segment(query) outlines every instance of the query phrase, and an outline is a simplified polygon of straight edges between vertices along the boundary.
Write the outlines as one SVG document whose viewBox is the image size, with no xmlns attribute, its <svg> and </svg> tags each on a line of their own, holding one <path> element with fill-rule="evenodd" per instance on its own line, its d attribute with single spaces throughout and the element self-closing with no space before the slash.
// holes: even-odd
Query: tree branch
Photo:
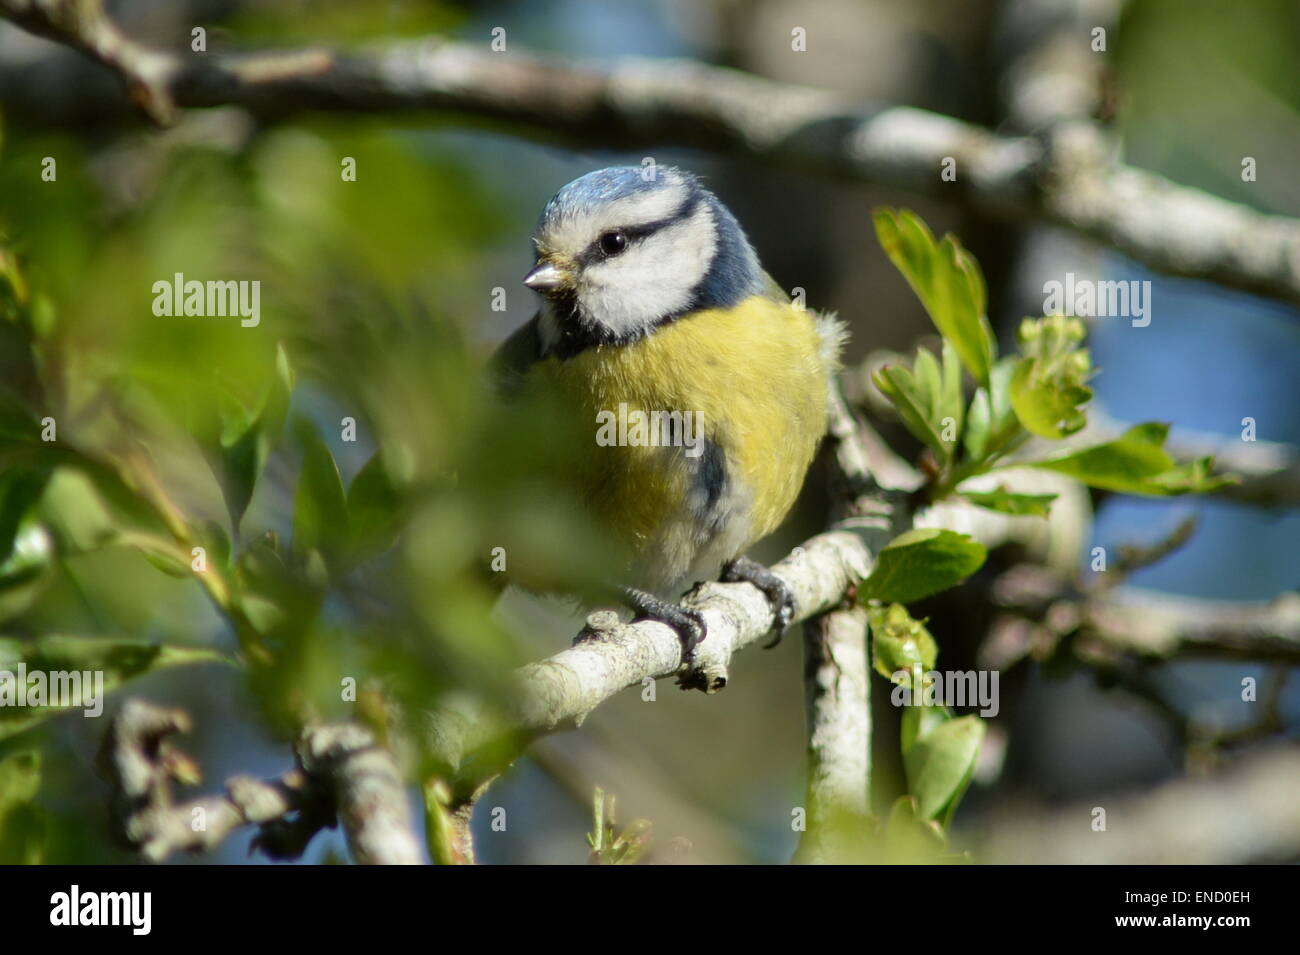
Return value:
<svg viewBox="0 0 1300 955">
<path fill-rule="evenodd" d="M 795 859 L 800 862 L 831 862 L 864 837 L 870 809 L 871 744 L 870 669 L 867 613 L 864 609 L 855 607 L 831 611 L 804 623 L 806 700 L 808 733 L 807 825 Z"/>
<path fill-rule="evenodd" d="M 1084 631 L 1102 650 L 1131 652 L 1148 658 L 1207 657 L 1300 663 L 1300 597 L 1289 593 L 1267 604 L 1248 604 L 1192 598 L 1182 595 L 1166 595 L 1148 591 L 1128 591 L 1125 596 L 1104 595 L 1087 599 L 1084 604 Z"/>
<path fill-rule="evenodd" d="M 237 57 L 155 51 L 122 40 L 95 0 L 0 0 L 0 14 L 41 34 L 87 52 L 126 78 L 129 86 L 149 90 L 145 103 L 156 122 L 170 118 L 170 105 L 201 107 L 234 104 L 270 121 L 305 111 L 379 112 L 429 110 L 487 119 L 536 136 L 605 147 L 644 148 L 679 145 L 742 153 L 810 172 L 893 186 L 967 203 L 988 214 L 1049 220 L 1114 248 L 1163 273 L 1204 279 L 1295 303 L 1300 301 L 1300 220 L 1266 215 L 1116 161 L 1109 138 L 1087 120 L 1051 126 L 1042 136 L 1009 137 L 945 116 L 907 107 L 863 108 L 824 91 L 790 85 L 692 61 L 625 58 L 606 66 L 582 65 L 451 42 L 398 43 L 357 54 L 312 50 Z M 942 182 L 939 171 L 948 157 L 956 161 L 957 181 Z M 14 97 L 19 80 L 5 80 L 5 100 Z"/>
<path fill-rule="evenodd" d="M 996 667 L 1009 666 L 1022 655 L 1049 656 L 1061 638 L 1078 634 L 1074 650 L 1082 659 L 1107 662 L 1124 653 L 1152 661 L 1189 657 L 1254 660 L 1293 664 L 1300 663 L 1300 596 L 1288 592 L 1266 603 L 1214 600 L 1133 588 L 1104 587 L 1085 590 L 1053 571 L 1023 563 L 1003 573 L 993 584 L 993 601 L 1022 615 L 1022 621 L 1001 620 L 985 651 L 984 663 Z"/>
<path fill-rule="evenodd" d="M 1208 779 L 1182 779 L 1165 784 L 1149 794 L 1054 811 L 1006 814 L 994 820 L 977 846 L 978 858 L 994 863 L 1078 864 L 1228 864 L 1295 861 L 1300 855 L 1300 801 L 1295 798 L 1296 779 L 1300 777 L 1300 749 L 1274 748 L 1242 759 L 1231 771 Z M 1093 831 L 1094 808 L 1106 809 L 1106 831 Z"/>
<path fill-rule="evenodd" d="M 683 604 L 704 614 L 709 636 L 696 649 L 693 660 L 683 662 L 679 636 L 665 624 L 647 620 L 623 624 L 612 610 L 593 613 L 570 649 L 516 671 L 508 712 L 494 718 L 475 702 L 442 710 L 431 716 L 426 731 L 431 750 L 455 781 L 454 806 L 473 797 L 483 784 L 508 766 L 534 737 L 580 725 L 590 711 L 616 693 L 650 679 L 676 677 L 683 687 L 715 692 L 725 688 L 732 654 L 769 636 L 774 618 L 768 598 L 750 583 L 703 583 L 684 598 Z M 796 597 L 795 623 L 839 606 L 850 586 L 869 572 L 879 534 L 878 518 L 854 517 L 811 539 L 772 568 Z"/>
<path fill-rule="evenodd" d="M 795 860 L 803 862 L 827 862 L 849 857 L 868 830 L 871 787 L 871 738 L 869 629 L 866 611 L 849 603 L 808 621 L 804 627 L 808 754 L 807 821 Z M 902 468 L 891 456 L 873 450 L 874 432 L 853 416 L 837 388 L 831 389 L 828 426 L 832 452 L 830 480 L 832 522 L 853 516 L 874 522 L 873 552 L 885 546 L 911 515 L 900 494 L 891 501 L 882 494 L 872 470 L 885 470 L 891 479 L 899 479 Z"/>
<path fill-rule="evenodd" d="M 371 731 L 356 723 L 340 723 L 308 727 L 300 737 L 296 753 L 305 772 L 324 783 L 334 794 L 352 857 L 358 864 L 419 865 L 423 860 L 401 774 L 391 754 L 376 742 Z"/>
<path fill-rule="evenodd" d="M 101 0 L 0 0 L 0 15 L 35 34 L 75 48 L 106 66 L 121 78 L 132 101 L 157 125 L 169 125 L 175 121 L 176 109 L 170 87 L 180 67 L 180 60 L 173 55 L 151 49 L 136 42 L 117 28 L 105 11 Z"/>
<path fill-rule="evenodd" d="M 137 699 L 128 699 L 114 717 L 99 755 L 100 770 L 113 788 L 112 811 L 120 836 L 150 861 L 160 862 L 175 851 L 209 852 L 242 825 L 257 824 L 261 830 L 253 845 L 276 859 L 298 858 L 316 833 L 342 819 L 353 859 L 362 864 L 419 864 L 421 858 L 399 772 L 389 752 L 377 746 L 369 730 L 356 724 L 326 724 L 304 728 L 297 746 L 298 767 L 278 778 L 264 781 L 242 776 L 227 780 L 225 792 L 178 805 L 171 796 L 174 782 L 196 783 L 199 768 L 173 745 L 172 736 L 189 730 L 188 714 Z"/>
</svg>

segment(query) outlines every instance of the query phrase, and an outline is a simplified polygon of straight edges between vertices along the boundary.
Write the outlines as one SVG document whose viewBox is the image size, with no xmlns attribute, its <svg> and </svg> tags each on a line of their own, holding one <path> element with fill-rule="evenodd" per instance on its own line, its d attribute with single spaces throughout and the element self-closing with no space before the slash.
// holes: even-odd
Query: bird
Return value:
<svg viewBox="0 0 1300 955">
<path fill-rule="evenodd" d="M 773 631 L 778 639 L 798 610 L 787 584 L 745 552 L 776 529 L 793 506 L 827 425 L 828 396 L 845 334 L 839 320 L 796 304 L 766 272 L 739 221 L 698 176 L 674 166 L 600 168 L 564 185 L 544 207 L 532 236 L 535 263 L 522 282 L 542 298 L 538 312 L 500 346 L 491 362 L 492 376 L 501 394 L 549 393 L 563 410 L 605 432 L 570 472 L 581 499 L 621 545 L 627 560 L 612 573 L 620 599 L 641 619 L 659 620 L 676 630 L 687 659 L 708 633 L 704 617 L 676 600 L 688 583 L 708 580 L 749 581 L 765 594 L 773 609 Z"/>
</svg>

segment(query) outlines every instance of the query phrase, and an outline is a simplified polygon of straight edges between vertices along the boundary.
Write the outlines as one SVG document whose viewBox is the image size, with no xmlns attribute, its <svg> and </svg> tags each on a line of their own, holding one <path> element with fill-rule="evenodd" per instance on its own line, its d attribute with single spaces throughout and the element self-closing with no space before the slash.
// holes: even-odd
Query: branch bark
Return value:
<svg viewBox="0 0 1300 955">
<path fill-rule="evenodd" d="M 654 620 L 623 624 L 612 610 L 595 612 L 570 649 L 516 671 L 508 712 L 494 716 L 474 702 L 432 714 L 425 733 L 433 753 L 445 766 L 447 777 L 455 780 L 453 806 L 472 798 L 484 783 L 505 768 L 534 737 L 580 725 L 588 713 L 614 694 L 648 680 L 676 677 L 683 686 L 715 693 L 726 686 L 732 654 L 769 636 L 774 618 L 766 595 L 749 583 L 705 583 L 686 596 L 682 604 L 702 612 L 708 625 L 708 638 L 696 648 L 693 660 L 683 662 L 680 639 L 671 628 Z M 839 606 L 851 585 L 870 571 L 880 527 L 872 518 L 854 517 L 809 540 L 772 568 L 795 595 L 796 623 Z"/>
<path fill-rule="evenodd" d="M 810 863 L 832 862 L 862 839 L 867 829 L 870 807 L 871 751 L 870 670 L 867 613 L 856 607 L 833 611 L 808 621 L 804 626 L 806 703 L 808 731 L 808 772 L 806 828 L 795 861 Z"/>
<path fill-rule="evenodd" d="M 806 622 L 804 629 L 808 755 L 807 820 L 795 861 L 817 863 L 851 857 L 866 835 L 871 807 L 871 737 L 869 628 L 866 611 L 849 603 Z M 887 495 L 880 490 L 874 471 L 887 471 L 890 479 L 913 483 L 892 455 L 872 454 L 872 430 L 854 418 L 837 388 L 831 389 L 828 425 L 832 454 L 830 473 L 831 521 L 853 517 L 871 523 L 873 552 L 883 548 L 911 517 L 902 494 Z"/>
<path fill-rule="evenodd" d="M 319 829 L 334 826 L 336 818 L 343 822 L 352 859 L 362 864 L 419 864 L 422 860 L 400 774 L 391 754 L 377 744 L 369 730 L 357 724 L 323 724 L 304 728 L 296 747 L 298 766 L 275 779 L 261 780 L 239 775 L 227 781 L 224 793 L 177 804 L 171 791 L 176 782 L 196 782 L 199 768 L 174 746 L 173 736 L 190 730 L 188 714 L 135 698 L 126 701 L 111 723 L 99 756 L 100 771 L 112 786 L 112 813 L 120 835 L 147 859 L 158 863 L 176 851 L 208 852 L 243 825 L 256 824 L 261 829 L 253 845 L 276 859 L 298 858 Z"/>
<path fill-rule="evenodd" d="M 862 107 L 828 92 L 781 83 L 688 60 L 624 58 L 607 65 L 581 65 L 454 42 L 397 43 L 359 53 L 307 50 L 237 57 L 157 51 L 123 40 L 96 0 L 0 0 L 0 15 L 42 35 L 84 51 L 124 77 L 130 89 L 145 91 L 145 106 L 154 121 L 168 122 L 176 107 L 239 106 L 268 121 L 307 111 L 354 112 L 433 111 L 503 123 L 516 132 L 590 145 L 638 149 L 678 144 L 739 153 L 814 173 L 892 186 L 965 202 L 987 214 L 1047 220 L 1110 246 L 1163 273 L 1204 279 L 1294 303 L 1300 302 L 1300 220 L 1263 214 L 1116 161 L 1110 139 L 1091 121 L 1057 123 L 1038 136 L 1004 136 L 950 117 L 907 107 Z M 5 101 L 23 101 L 22 75 L 4 80 Z M 939 171 L 947 158 L 956 160 L 957 181 L 943 182 Z M 56 119 L 46 105 L 43 122 Z"/>
<path fill-rule="evenodd" d="M 377 743 L 371 731 L 354 722 L 308 727 L 300 737 L 296 753 L 305 771 L 333 792 L 352 856 L 358 864 L 419 865 L 423 859 L 401 773 L 392 755 Z"/>
</svg>

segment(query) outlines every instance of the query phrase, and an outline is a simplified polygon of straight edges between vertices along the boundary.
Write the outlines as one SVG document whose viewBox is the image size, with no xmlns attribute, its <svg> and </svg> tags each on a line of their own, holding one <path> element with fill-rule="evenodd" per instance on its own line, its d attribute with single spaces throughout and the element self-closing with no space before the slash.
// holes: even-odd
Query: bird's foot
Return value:
<svg viewBox="0 0 1300 955">
<path fill-rule="evenodd" d="M 659 598 L 647 592 L 633 588 L 623 588 L 624 601 L 635 613 L 637 619 L 647 619 L 661 622 L 673 629 L 681 639 L 683 660 L 689 660 L 695 648 L 707 637 L 707 626 L 703 615 L 699 612 Z"/>
<path fill-rule="evenodd" d="M 723 568 L 721 578 L 722 582 L 749 582 L 766 595 L 773 609 L 773 639 L 763 647 L 771 648 L 779 644 L 785 629 L 789 626 L 795 616 L 796 606 L 794 595 L 784 581 L 764 565 L 743 556 L 726 563 Z"/>
</svg>

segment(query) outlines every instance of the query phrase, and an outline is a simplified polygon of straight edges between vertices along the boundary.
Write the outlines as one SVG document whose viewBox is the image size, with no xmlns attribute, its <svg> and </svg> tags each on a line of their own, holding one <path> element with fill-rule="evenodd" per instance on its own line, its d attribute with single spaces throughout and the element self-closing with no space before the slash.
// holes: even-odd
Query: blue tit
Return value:
<svg viewBox="0 0 1300 955">
<path fill-rule="evenodd" d="M 523 282 L 542 298 L 540 311 L 501 346 L 493 363 L 505 390 L 543 389 L 596 431 L 617 416 L 619 440 L 593 440 L 585 460 L 574 462 L 572 475 L 586 504 L 625 547 L 627 564 L 617 570 L 623 598 L 636 612 L 675 627 L 689 653 L 706 632 L 702 615 L 671 602 L 688 583 L 708 579 L 749 580 L 772 601 L 777 636 L 795 614 L 793 597 L 777 576 L 743 555 L 750 546 L 776 529 L 794 503 L 826 427 L 828 391 L 844 333 L 839 322 L 794 305 L 767 274 L 735 216 L 695 176 L 676 168 L 611 167 L 590 173 L 562 187 L 545 207 L 533 236 L 536 263 Z"/>
</svg>

